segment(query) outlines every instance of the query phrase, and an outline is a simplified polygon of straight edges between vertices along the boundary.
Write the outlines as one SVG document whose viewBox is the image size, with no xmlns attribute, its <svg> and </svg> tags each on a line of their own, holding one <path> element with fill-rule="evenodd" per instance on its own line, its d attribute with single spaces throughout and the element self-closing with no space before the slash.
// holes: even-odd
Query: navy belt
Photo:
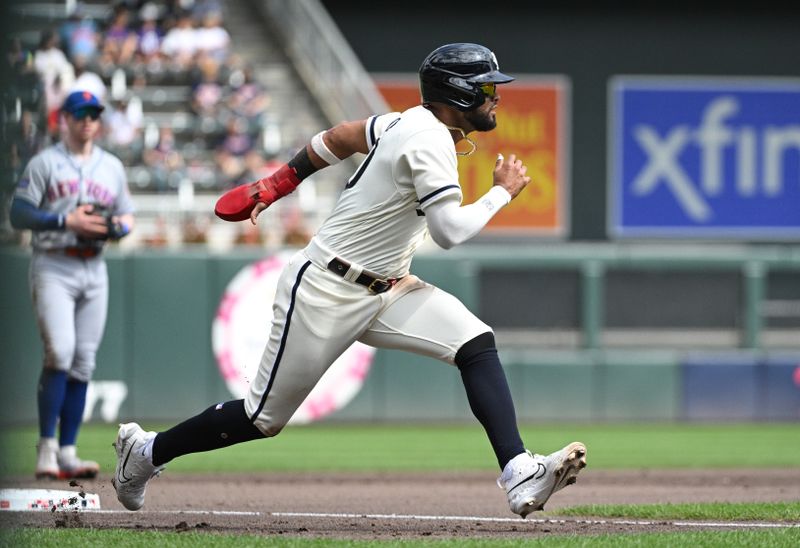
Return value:
<svg viewBox="0 0 800 548">
<path fill-rule="evenodd" d="M 379 294 L 387 291 L 395 285 L 400 278 L 392 278 L 384 279 L 379 276 L 362 270 L 362 273 L 353 281 L 368 288 L 369 291 L 375 294 Z M 334 258 L 327 265 L 328 270 L 340 276 L 344 277 L 349 270 L 351 264 L 338 258 Z"/>
</svg>

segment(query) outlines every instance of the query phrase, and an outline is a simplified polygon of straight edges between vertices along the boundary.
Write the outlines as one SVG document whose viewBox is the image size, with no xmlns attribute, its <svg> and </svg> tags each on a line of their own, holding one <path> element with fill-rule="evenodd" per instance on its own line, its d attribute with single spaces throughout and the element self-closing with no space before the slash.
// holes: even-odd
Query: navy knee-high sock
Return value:
<svg viewBox="0 0 800 548">
<path fill-rule="evenodd" d="M 85 406 L 88 383 L 74 379 L 68 379 L 66 383 L 66 388 L 64 400 L 60 415 L 60 446 L 75 445 L 79 429 L 81 425 Z"/>
<path fill-rule="evenodd" d="M 456 355 L 455 361 L 460 371 L 470 406 L 475 416 L 484 428 L 497 458 L 501 470 L 505 467 L 506 463 L 517 455 L 525 451 L 517 426 L 515 410 L 505 375 L 498 357 L 492 333 L 485 333 L 465 343 Z"/>
<path fill-rule="evenodd" d="M 256 439 L 265 438 L 264 434 L 251 422 L 244 408 L 244 400 L 234 400 L 210 407 L 198 415 L 183 422 L 164 432 L 158 433 L 153 443 L 152 452 L 152 463 L 157 466 L 164 464 L 181 455 L 212 450 Z"/>
<path fill-rule="evenodd" d="M 43 369 L 39 381 L 37 392 L 37 400 L 39 419 L 40 436 L 46 438 L 54 438 L 56 434 L 56 426 L 58 422 L 65 397 L 67 379 L 67 375 L 65 371 L 60 371 L 47 369 Z"/>
</svg>

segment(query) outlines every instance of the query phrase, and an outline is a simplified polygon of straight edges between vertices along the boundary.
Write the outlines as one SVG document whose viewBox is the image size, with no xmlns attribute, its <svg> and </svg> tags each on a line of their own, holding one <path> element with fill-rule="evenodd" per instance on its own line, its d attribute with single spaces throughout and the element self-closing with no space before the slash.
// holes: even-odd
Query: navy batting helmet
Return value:
<svg viewBox="0 0 800 548">
<path fill-rule="evenodd" d="M 479 107 L 486 101 L 486 95 L 481 88 L 482 84 L 492 83 L 497 84 L 511 82 L 513 78 L 499 71 L 496 57 L 492 51 L 481 45 L 469 43 L 454 43 L 439 47 L 427 56 L 419 69 L 420 89 L 423 102 L 441 102 L 452 106 L 462 111 L 470 111 Z"/>
</svg>

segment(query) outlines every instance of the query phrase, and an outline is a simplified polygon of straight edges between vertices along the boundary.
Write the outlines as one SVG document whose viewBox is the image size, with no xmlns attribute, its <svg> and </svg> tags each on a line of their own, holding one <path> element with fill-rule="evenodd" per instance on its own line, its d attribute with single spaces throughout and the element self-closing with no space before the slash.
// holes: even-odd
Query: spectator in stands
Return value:
<svg viewBox="0 0 800 548">
<path fill-rule="evenodd" d="M 110 22 L 104 33 L 102 49 L 102 55 L 106 57 L 114 66 L 125 66 L 131 62 L 136 51 L 138 43 L 138 39 L 137 35 L 130 27 L 130 9 L 124 4 L 118 4 L 114 8 Z"/>
<path fill-rule="evenodd" d="M 236 238 L 235 238 L 234 243 L 239 246 L 245 245 L 256 246 L 265 245 L 266 239 L 262 231 L 262 227 L 254 225 L 251 223 L 238 223 Z"/>
<path fill-rule="evenodd" d="M 96 73 L 90 70 L 86 65 L 86 59 L 82 57 L 77 57 L 73 62 L 76 77 L 73 84 L 68 91 L 68 93 L 74 91 L 88 91 L 99 98 L 101 102 L 105 102 L 105 98 L 107 94 L 107 87 L 100 76 Z"/>
<path fill-rule="evenodd" d="M 139 12 L 140 23 L 137 33 L 137 47 L 135 57 L 141 73 L 142 67 L 146 73 L 154 75 L 162 72 L 161 44 L 163 37 L 162 31 L 158 23 L 159 9 L 157 5 L 150 1 L 142 6 Z"/>
<path fill-rule="evenodd" d="M 155 147 L 144 149 L 142 155 L 143 163 L 149 168 L 154 179 L 155 189 L 160 191 L 171 190 L 170 181 L 181 177 L 185 170 L 184 158 L 176 146 L 175 137 L 171 127 L 164 126 L 159 129 L 159 140 Z"/>
<path fill-rule="evenodd" d="M 161 0 L 162 14 L 162 28 L 167 31 L 174 27 L 177 20 L 182 13 L 190 11 L 194 4 L 194 0 Z"/>
<path fill-rule="evenodd" d="M 219 66 L 212 61 L 205 59 L 199 64 L 200 78 L 199 82 L 194 85 L 191 96 L 190 102 L 190 106 L 193 112 L 200 116 L 207 116 L 215 118 L 219 111 L 223 97 L 223 88 L 220 82 L 219 75 Z"/>
<path fill-rule="evenodd" d="M 34 54 L 34 67 L 42 81 L 44 90 L 48 133 L 53 136 L 58 136 L 59 116 L 60 108 L 66 96 L 66 92 L 72 85 L 74 81 L 74 69 L 64 53 L 59 47 L 59 38 L 55 30 L 50 29 L 43 31 L 38 47 Z"/>
<path fill-rule="evenodd" d="M 6 57 L 6 68 L 11 73 L 16 75 L 29 72 L 34 70 L 34 60 L 33 53 L 25 49 L 19 37 L 12 37 L 6 41 L 5 53 Z"/>
<path fill-rule="evenodd" d="M 226 101 L 228 107 L 232 113 L 245 118 L 252 123 L 259 122 L 265 110 L 269 107 L 271 99 L 264 86 L 254 79 L 252 67 L 246 66 L 241 70 L 233 72 L 230 79 L 232 90 Z"/>
<path fill-rule="evenodd" d="M 208 235 L 208 224 L 207 220 L 201 220 L 196 217 L 198 216 L 186 216 L 183 220 L 181 228 L 182 242 L 186 244 L 203 244 L 207 243 Z"/>
<path fill-rule="evenodd" d="M 195 55 L 197 51 L 197 33 L 194 27 L 194 21 L 189 11 L 183 11 L 178 14 L 175 26 L 167 32 L 162 43 L 162 52 L 172 63 L 179 70 L 186 70 L 192 67 L 195 62 Z"/>
<path fill-rule="evenodd" d="M 64 50 L 68 58 L 73 61 L 82 57 L 87 64 L 93 62 L 98 53 L 101 39 L 101 35 L 97 25 L 93 19 L 87 15 L 82 4 L 78 3 L 69 18 L 61 26 L 59 30 L 60 36 Z"/>
<path fill-rule="evenodd" d="M 59 46 L 60 41 L 56 32 L 52 29 L 44 30 L 41 36 L 40 42 L 34 54 L 34 65 L 35 69 L 42 79 L 46 89 L 52 87 L 55 80 L 60 77 L 62 84 L 67 85 L 71 85 L 74 78 L 74 69 L 64 53 Z M 59 103 L 56 107 L 61 107 Z"/>
<path fill-rule="evenodd" d="M 198 54 L 209 57 L 218 63 L 224 63 L 228 57 L 231 39 L 229 33 L 222 25 L 222 14 L 218 11 L 210 11 L 203 16 L 201 27 L 197 28 L 196 35 Z"/>
<path fill-rule="evenodd" d="M 245 158 L 255 145 L 254 139 L 248 132 L 248 124 L 246 118 L 232 117 L 226 125 L 226 132 L 217 145 L 215 152 L 215 160 L 217 167 L 227 180 L 236 180 L 240 178 L 245 170 Z"/>
<path fill-rule="evenodd" d="M 148 247 L 163 247 L 169 244 L 167 220 L 160 214 L 155 217 L 154 226 L 151 231 L 151 233 L 143 237 L 143 243 Z"/>
<path fill-rule="evenodd" d="M 222 4 L 221 0 L 188 0 L 189 8 L 194 18 L 199 21 L 202 21 L 205 16 L 210 12 L 217 13 L 222 13 Z"/>
<path fill-rule="evenodd" d="M 138 101 L 129 102 L 126 98 L 113 100 L 105 113 L 106 140 L 109 147 L 127 163 L 132 163 L 138 160 L 138 156 L 141 152 L 142 142 L 143 115 L 141 105 Z"/>
<path fill-rule="evenodd" d="M 235 179 L 229 179 L 230 184 L 226 186 L 230 188 L 267 177 L 276 171 L 282 164 L 274 160 L 267 161 L 259 149 L 254 147 L 244 155 L 243 162 L 244 171 Z"/>
</svg>

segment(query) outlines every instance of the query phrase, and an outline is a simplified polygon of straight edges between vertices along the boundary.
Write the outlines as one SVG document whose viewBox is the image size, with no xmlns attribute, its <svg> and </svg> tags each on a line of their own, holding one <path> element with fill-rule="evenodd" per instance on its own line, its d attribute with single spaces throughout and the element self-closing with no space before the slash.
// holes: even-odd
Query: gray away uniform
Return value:
<svg viewBox="0 0 800 548">
<path fill-rule="evenodd" d="M 86 240 L 67 230 L 33 231 L 32 242 L 33 252 L 29 274 L 30 288 L 44 346 L 44 368 L 68 371 L 70 377 L 88 383 L 95 367 L 95 355 L 103 334 L 107 312 L 108 284 L 106 265 L 101 253 L 105 242 L 101 240 Z M 133 208 L 122 163 L 119 159 L 95 145 L 90 156 L 82 165 L 60 142 L 45 149 L 30 160 L 15 191 L 15 197 L 26 201 L 44 211 L 65 216 L 81 204 L 100 204 L 117 215 L 132 213 Z"/>
</svg>

